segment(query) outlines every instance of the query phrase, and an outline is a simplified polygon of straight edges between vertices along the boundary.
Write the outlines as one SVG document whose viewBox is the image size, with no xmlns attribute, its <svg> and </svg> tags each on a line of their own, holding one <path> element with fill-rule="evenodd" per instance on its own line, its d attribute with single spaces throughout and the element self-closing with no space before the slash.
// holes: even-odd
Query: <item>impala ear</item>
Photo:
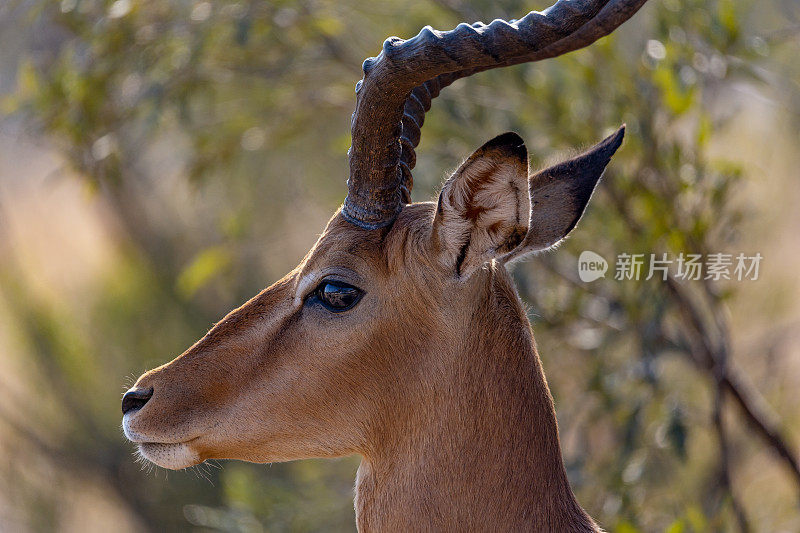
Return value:
<svg viewBox="0 0 800 533">
<path fill-rule="evenodd" d="M 612 156 L 622 143 L 625 129 L 624 125 L 614 133 L 584 153 L 534 174 L 530 179 L 531 213 L 530 228 L 522 243 L 503 259 L 507 261 L 534 252 L 549 248 L 565 238 L 576 225 L 580 219 L 600 177 Z"/>
<path fill-rule="evenodd" d="M 521 137 L 515 133 L 506 133 L 491 140 L 471 155 L 445 183 L 439 197 L 437 209 L 433 225 L 433 237 L 436 242 L 440 261 L 454 272 L 457 278 L 465 279 L 491 259 L 505 255 L 519 245 L 527 233 L 530 214 L 530 199 L 528 189 L 528 162 L 527 151 Z"/>
</svg>

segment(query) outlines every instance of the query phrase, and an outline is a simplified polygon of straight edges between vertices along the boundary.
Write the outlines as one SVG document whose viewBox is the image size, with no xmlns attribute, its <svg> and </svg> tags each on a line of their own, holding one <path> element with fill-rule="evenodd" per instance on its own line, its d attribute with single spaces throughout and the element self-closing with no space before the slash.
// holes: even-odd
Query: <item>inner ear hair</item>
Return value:
<svg viewBox="0 0 800 533">
<path fill-rule="evenodd" d="M 516 248 L 527 234 L 530 211 L 527 150 L 521 137 L 514 133 L 506 133 L 491 140 L 470 156 L 445 183 L 439 197 L 434 224 L 435 236 L 438 241 L 443 263 L 453 268 L 456 277 L 464 279 L 485 263 Z"/>
</svg>

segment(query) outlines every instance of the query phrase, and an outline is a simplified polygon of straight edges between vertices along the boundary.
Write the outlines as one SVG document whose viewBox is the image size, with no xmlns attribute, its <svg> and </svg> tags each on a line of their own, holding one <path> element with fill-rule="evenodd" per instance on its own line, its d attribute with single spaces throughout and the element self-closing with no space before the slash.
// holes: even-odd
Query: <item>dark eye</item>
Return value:
<svg viewBox="0 0 800 533">
<path fill-rule="evenodd" d="M 323 281 L 317 288 L 313 295 L 328 310 L 334 312 L 340 312 L 345 311 L 355 306 L 358 302 L 364 293 L 359 289 L 341 282 L 331 281 Z"/>
</svg>

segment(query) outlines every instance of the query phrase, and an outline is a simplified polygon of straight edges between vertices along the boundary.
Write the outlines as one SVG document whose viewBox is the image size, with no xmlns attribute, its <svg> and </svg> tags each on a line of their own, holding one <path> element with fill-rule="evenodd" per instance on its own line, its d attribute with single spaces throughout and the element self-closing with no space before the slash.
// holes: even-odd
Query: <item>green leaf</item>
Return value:
<svg viewBox="0 0 800 533">
<path fill-rule="evenodd" d="M 665 533 L 683 533 L 685 529 L 685 523 L 683 519 L 677 519 L 665 529 Z"/>
<path fill-rule="evenodd" d="M 627 521 L 624 520 L 619 523 L 614 531 L 616 533 L 639 533 L 639 529 L 634 526 L 634 525 Z"/>
<path fill-rule="evenodd" d="M 193 296 L 196 292 L 205 286 L 220 275 L 230 267 L 232 260 L 229 252 L 221 246 L 204 249 L 186 266 L 177 278 L 177 288 L 179 293 L 188 298 Z"/>
</svg>

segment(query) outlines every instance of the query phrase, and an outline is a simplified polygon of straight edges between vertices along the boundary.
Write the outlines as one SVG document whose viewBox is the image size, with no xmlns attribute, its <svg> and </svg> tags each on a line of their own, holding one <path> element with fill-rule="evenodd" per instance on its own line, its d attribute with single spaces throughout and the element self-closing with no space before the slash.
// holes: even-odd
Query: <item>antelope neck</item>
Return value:
<svg viewBox="0 0 800 533">
<path fill-rule="evenodd" d="M 597 527 L 576 501 L 568 483 L 561 455 L 554 408 L 530 331 L 530 325 L 504 265 L 494 265 L 490 271 L 481 273 L 478 288 L 485 296 L 475 300 L 464 339 L 447 357 L 440 353 L 431 355 L 447 362 L 440 378 L 427 384 L 410 420 L 394 433 L 384 436 L 385 448 L 363 458 L 357 474 L 355 506 L 359 531 L 469 530 L 538 531 L 597 531 Z"/>
</svg>

